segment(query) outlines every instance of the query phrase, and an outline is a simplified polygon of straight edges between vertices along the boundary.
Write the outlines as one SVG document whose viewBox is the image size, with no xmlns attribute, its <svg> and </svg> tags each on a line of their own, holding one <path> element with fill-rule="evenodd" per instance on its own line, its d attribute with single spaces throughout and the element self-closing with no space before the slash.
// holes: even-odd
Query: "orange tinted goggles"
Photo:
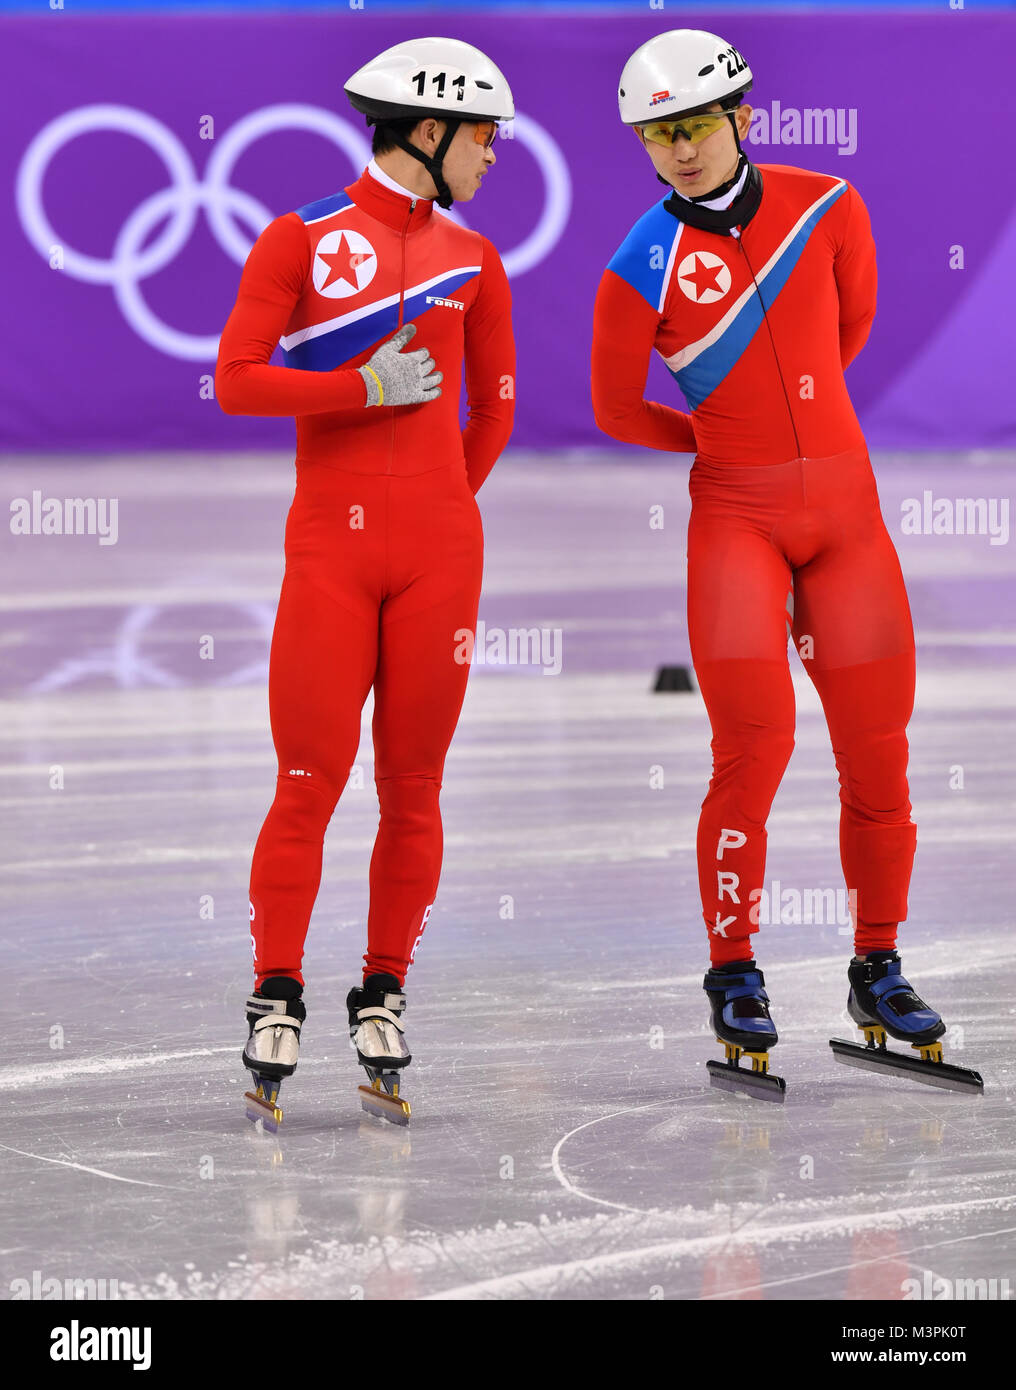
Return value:
<svg viewBox="0 0 1016 1390">
<path fill-rule="evenodd" d="M 486 149 L 492 145 L 498 130 L 498 122 L 490 120 L 475 122 L 473 126 L 473 137 L 475 142 L 483 145 Z"/>
<path fill-rule="evenodd" d="M 699 143 L 721 128 L 728 118 L 728 113 L 706 113 L 677 120 L 663 120 L 641 124 L 636 127 L 644 141 L 648 140 L 665 146 L 672 146 L 680 134 L 693 144 Z"/>
</svg>

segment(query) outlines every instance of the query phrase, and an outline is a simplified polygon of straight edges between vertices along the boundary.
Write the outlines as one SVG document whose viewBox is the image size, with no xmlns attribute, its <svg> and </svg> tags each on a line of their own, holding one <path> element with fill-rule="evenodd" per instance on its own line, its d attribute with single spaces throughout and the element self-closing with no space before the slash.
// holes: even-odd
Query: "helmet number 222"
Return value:
<svg viewBox="0 0 1016 1390">
<path fill-rule="evenodd" d="M 745 69 L 746 64 L 740 53 L 731 45 L 717 56 L 717 62 L 726 61 L 728 76 L 733 77 Z"/>
</svg>

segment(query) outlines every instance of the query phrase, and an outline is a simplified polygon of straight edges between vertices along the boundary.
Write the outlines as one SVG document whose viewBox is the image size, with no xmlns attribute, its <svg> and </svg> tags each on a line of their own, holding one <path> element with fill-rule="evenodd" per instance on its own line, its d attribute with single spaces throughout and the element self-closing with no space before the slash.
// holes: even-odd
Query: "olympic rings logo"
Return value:
<svg viewBox="0 0 1016 1390">
<path fill-rule="evenodd" d="M 278 104 L 251 112 L 214 141 L 203 179 L 199 179 L 192 158 L 177 137 L 161 122 L 137 108 L 98 103 L 72 110 L 48 123 L 33 139 L 21 160 L 16 181 L 16 198 L 21 224 L 30 242 L 48 262 L 55 245 L 63 248 L 63 269 L 80 281 L 111 286 L 122 314 L 140 338 L 169 356 L 202 362 L 217 357 L 218 335 L 192 335 L 167 325 L 153 313 L 141 293 L 141 281 L 165 268 L 183 248 L 194 230 L 199 209 L 204 209 L 213 234 L 224 252 L 242 267 L 257 236 L 275 215 L 255 197 L 231 185 L 230 178 L 239 158 L 255 140 L 273 132 L 295 129 L 322 135 L 343 150 L 357 174 L 370 160 L 370 145 L 361 131 L 324 108 L 301 104 Z M 42 185 L 51 160 L 63 146 L 82 134 L 117 130 L 143 141 L 164 162 L 170 185 L 142 201 L 121 226 L 109 259 L 100 259 L 68 247 L 50 223 L 43 206 Z M 512 137 L 529 148 L 540 169 L 544 185 L 544 204 L 538 223 L 520 244 L 502 256 L 508 277 L 526 274 L 550 253 L 562 235 L 571 208 L 571 182 L 565 158 L 551 136 L 532 118 L 516 115 Z M 148 248 L 143 249 L 150 232 L 168 217 L 165 227 Z M 462 215 L 453 208 L 444 214 L 465 227 Z M 238 224 L 239 219 L 251 235 L 245 235 Z"/>
<path fill-rule="evenodd" d="M 119 687 L 129 689 L 148 687 L 177 688 L 184 686 L 185 678 L 159 664 L 146 650 L 158 636 L 157 622 L 167 611 L 199 602 L 204 591 L 200 582 L 193 583 L 194 599 L 185 594 L 166 595 L 162 600 L 137 602 L 127 611 L 108 645 L 94 647 L 83 655 L 67 657 L 27 687 L 27 694 L 46 693 L 72 686 L 85 679 L 108 676 Z M 275 604 L 253 600 L 225 600 L 223 605 L 237 609 L 249 619 L 264 654 L 212 681 L 202 681 L 218 686 L 236 686 L 265 683 L 269 669 L 268 645 L 272 636 L 276 610 Z"/>
</svg>

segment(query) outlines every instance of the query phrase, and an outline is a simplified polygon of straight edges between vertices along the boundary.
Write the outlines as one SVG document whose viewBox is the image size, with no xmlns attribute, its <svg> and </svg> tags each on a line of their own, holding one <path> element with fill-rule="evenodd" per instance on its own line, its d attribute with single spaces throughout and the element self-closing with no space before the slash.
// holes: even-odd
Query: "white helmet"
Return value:
<svg viewBox="0 0 1016 1390">
<path fill-rule="evenodd" d="M 619 109 L 622 122 L 631 125 L 662 119 L 675 119 L 716 102 L 735 107 L 736 99 L 752 87 L 752 74 L 745 60 L 735 48 L 717 35 L 702 30 L 680 29 L 658 34 L 636 50 L 624 66 L 619 85 Z"/>
<path fill-rule="evenodd" d="M 346 83 L 344 89 L 354 108 L 368 116 L 368 124 L 387 119 L 401 119 L 415 116 L 457 117 L 473 120 L 511 120 L 514 116 L 513 98 L 505 77 L 492 61 L 478 49 L 463 41 L 438 37 L 427 37 L 405 41 L 390 47 L 355 72 Z"/>
<path fill-rule="evenodd" d="M 442 174 L 442 161 L 461 121 L 512 120 L 515 114 L 512 94 L 504 75 L 482 51 L 460 40 L 437 37 L 426 37 L 402 42 L 382 52 L 354 73 L 343 88 L 353 107 L 366 116 L 368 126 L 391 121 L 432 116 L 446 121 L 446 130 L 432 158 L 426 155 L 397 132 L 392 132 L 396 144 L 424 164 L 435 183 L 438 206 L 449 208 L 454 200 Z"/>
</svg>

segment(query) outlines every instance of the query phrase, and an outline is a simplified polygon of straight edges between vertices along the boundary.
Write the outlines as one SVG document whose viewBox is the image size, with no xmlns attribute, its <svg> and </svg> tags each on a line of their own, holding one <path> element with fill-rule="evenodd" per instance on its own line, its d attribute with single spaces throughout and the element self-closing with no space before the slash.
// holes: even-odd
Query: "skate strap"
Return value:
<svg viewBox="0 0 1016 1390">
<path fill-rule="evenodd" d="M 933 1010 L 919 997 L 905 978 L 900 976 L 894 981 L 883 980 L 869 987 L 869 992 L 878 1004 L 889 1007 L 897 1017 L 904 1018 L 910 1014 L 920 1012 L 935 1014 Z"/>
<path fill-rule="evenodd" d="M 893 976 L 883 978 L 868 985 L 869 992 L 874 996 L 879 998 L 899 992 L 914 993 L 913 988 L 898 970 Z"/>
<path fill-rule="evenodd" d="M 740 994 L 753 993 L 763 989 L 764 983 L 762 971 L 745 973 L 740 975 L 732 974 L 719 974 L 712 977 L 713 983 L 709 982 L 709 976 L 704 983 L 704 989 L 723 993 L 728 997 L 736 997 Z"/>
<path fill-rule="evenodd" d="M 246 1002 L 246 1011 L 250 1013 L 275 1014 L 286 1013 L 288 1001 L 280 999 L 271 999 L 256 995 L 250 995 Z"/>
<path fill-rule="evenodd" d="M 902 975 L 902 961 L 898 960 L 880 962 L 864 961 L 862 969 L 862 977 L 866 985 L 871 985 L 875 979 L 881 980 Z"/>
<path fill-rule="evenodd" d="M 398 1016 L 387 1009 L 375 1006 L 367 1007 L 357 1010 L 356 1015 L 357 1023 L 361 1023 L 371 1019 L 379 1019 L 391 1023 L 401 1032 L 406 1031 Z"/>
<path fill-rule="evenodd" d="M 301 1026 L 301 1021 L 292 1016 L 273 1012 L 258 1019 L 253 1026 L 253 1032 L 256 1033 L 267 1028 L 279 1026 L 291 1027 L 299 1033 Z"/>
<path fill-rule="evenodd" d="M 765 989 L 758 985 L 745 985 L 726 990 L 725 995 L 727 1001 L 747 997 L 752 997 L 769 1003 L 769 997 Z"/>
</svg>

